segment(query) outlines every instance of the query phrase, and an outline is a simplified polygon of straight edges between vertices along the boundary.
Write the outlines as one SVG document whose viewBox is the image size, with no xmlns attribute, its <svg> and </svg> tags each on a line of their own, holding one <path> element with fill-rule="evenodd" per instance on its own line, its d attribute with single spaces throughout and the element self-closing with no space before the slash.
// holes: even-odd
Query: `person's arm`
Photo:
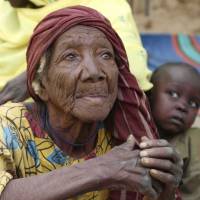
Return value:
<svg viewBox="0 0 200 200">
<path fill-rule="evenodd" d="M 24 72 L 22 73 L 11 80 L 6 84 L 0 92 L 0 105 L 6 103 L 7 101 L 18 102 L 26 100 L 29 96 L 27 89 L 27 85 L 26 80 L 27 82 L 26 72 Z"/>
<path fill-rule="evenodd" d="M 127 142 L 119 146 L 115 147 L 104 156 L 98 157 L 70 167 L 69 168 L 65 167 L 50 172 L 45 174 L 24 178 L 10 180 L 4 189 L 0 198 L 0 200 L 12 200 L 14 196 L 16 200 L 33 200 L 37 199 L 44 200 L 62 200 L 76 196 L 91 191 L 113 188 L 123 189 L 125 188 L 129 190 L 136 191 L 155 199 L 158 197 L 157 192 L 153 189 L 150 174 L 149 176 L 148 170 L 138 165 L 139 155 L 139 150 L 133 150 L 134 144 L 134 140 L 131 136 L 127 141 Z"/>
<path fill-rule="evenodd" d="M 26 0 L 9 0 L 10 4 L 14 7 L 25 7 L 27 5 L 28 1 Z"/>
<path fill-rule="evenodd" d="M 44 200 L 50 200 L 65 199 L 98 189 L 100 184 L 104 180 L 98 176 L 102 173 L 98 171 L 97 163 L 94 158 L 93 160 L 87 161 L 72 167 L 66 168 L 66 167 L 43 174 L 35 176 L 24 178 L 15 179 L 11 180 L 5 188 L 1 196 L 0 200 L 10 200 L 14 198 L 16 200 L 28 200 L 26 199 L 33 200 L 37 199 Z"/>
</svg>

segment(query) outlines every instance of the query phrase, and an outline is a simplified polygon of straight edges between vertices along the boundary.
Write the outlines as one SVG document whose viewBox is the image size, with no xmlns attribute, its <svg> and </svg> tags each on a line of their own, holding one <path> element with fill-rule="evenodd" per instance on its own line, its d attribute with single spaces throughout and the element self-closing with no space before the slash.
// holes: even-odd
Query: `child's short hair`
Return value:
<svg viewBox="0 0 200 200">
<path fill-rule="evenodd" d="M 200 82 L 200 74 L 198 70 L 193 66 L 187 63 L 177 62 L 170 62 L 166 63 L 158 67 L 152 74 L 150 81 L 153 83 L 154 83 L 159 80 L 159 79 L 163 77 L 163 76 L 166 72 L 168 69 L 173 68 L 179 68 L 186 69 L 191 73 L 198 77 Z"/>
</svg>

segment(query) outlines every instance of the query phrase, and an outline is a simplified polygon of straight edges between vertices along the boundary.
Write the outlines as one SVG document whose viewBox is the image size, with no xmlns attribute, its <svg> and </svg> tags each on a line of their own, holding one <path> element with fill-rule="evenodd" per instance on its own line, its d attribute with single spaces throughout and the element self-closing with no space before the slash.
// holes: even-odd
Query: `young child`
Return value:
<svg viewBox="0 0 200 200">
<path fill-rule="evenodd" d="M 193 67 L 184 63 L 168 63 L 159 67 L 152 75 L 151 80 L 154 86 L 152 90 L 148 94 L 153 115 L 161 138 L 165 138 L 173 145 L 177 148 L 183 158 L 184 164 L 182 184 L 180 187 L 180 191 L 182 195 L 183 200 L 200 200 L 200 128 L 191 128 L 199 109 L 200 101 L 200 73 Z"/>
</svg>

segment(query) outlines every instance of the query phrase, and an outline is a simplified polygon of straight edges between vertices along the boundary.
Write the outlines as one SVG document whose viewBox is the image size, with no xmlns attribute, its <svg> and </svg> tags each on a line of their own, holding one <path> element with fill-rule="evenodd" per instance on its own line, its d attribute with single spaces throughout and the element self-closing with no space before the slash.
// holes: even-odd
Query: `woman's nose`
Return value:
<svg viewBox="0 0 200 200">
<path fill-rule="evenodd" d="M 82 81 L 88 81 L 95 82 L 104 80 L 106 77 L 105 73 L 104 73 L 102 64 L 97 61 L 93 58 L 88 58 L 84 60 L 82 71 L 82 77 L 81 75 Z"/>
</svg>

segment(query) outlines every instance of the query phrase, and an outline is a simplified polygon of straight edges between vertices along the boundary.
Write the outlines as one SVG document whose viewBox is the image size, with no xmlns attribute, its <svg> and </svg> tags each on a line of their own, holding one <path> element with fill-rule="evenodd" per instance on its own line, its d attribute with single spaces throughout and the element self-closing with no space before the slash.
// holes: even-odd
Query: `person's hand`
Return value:
<svg viewBox="0 0 200 200">
<path fill-rule="evenodd" d="M 24 72 L 8 82 L 3 88 L 0 92 L 0 104 L 3 104 L 7 102 L 7 101 L 18 102 L 26 100 L 29 96 L 28 92 L 27 91 L 26 77 L 26 73 Z"/>
<path fill-rule="evenodd" d="M 127 141 L 127 142 L 119 146 L 114 147 L 110 152 L 101 157 L 99 157 L 100 163 L 98 164 L 101 170 L 103 167 L 102 173 L 104 177 L 100 180 L 104 180 L 104 187 L 111 189 L 124 189 L 139 192 L 151 198 L 155 198 L 156 199 L 161 191 L 156 189 L 152 187 L 152 179 L 149 173 L 149 170 L 144 167 L 140 166 L 140 155 L 139 157 L 140 151 L 138 150 L 133 150 L 134 145 L 135 143 L 134 139 L 131 135 Z"/>
<path fill-rule="evenodd" d="M 141 161 L 142 166 L 146 167 L 150 169 L 150 175 L 155 179 L 163 183 L 164 189 L 163 193 L 167 193 L 164 191 L 172 191 L 174 192 L 175 190 L 179 185 L 180 184 L 183 172 L 182 168 L 183 164 L 183 162 L 180 156 L 177 152 L 174 147 L 165 140 L 162 139 L 158 140 L 151 140 L 144 137 L 143 139 L 142 137 L 142 141 L 140 144 L 140 148 L 142 149 L 140 153 Z"/>
</svg>

